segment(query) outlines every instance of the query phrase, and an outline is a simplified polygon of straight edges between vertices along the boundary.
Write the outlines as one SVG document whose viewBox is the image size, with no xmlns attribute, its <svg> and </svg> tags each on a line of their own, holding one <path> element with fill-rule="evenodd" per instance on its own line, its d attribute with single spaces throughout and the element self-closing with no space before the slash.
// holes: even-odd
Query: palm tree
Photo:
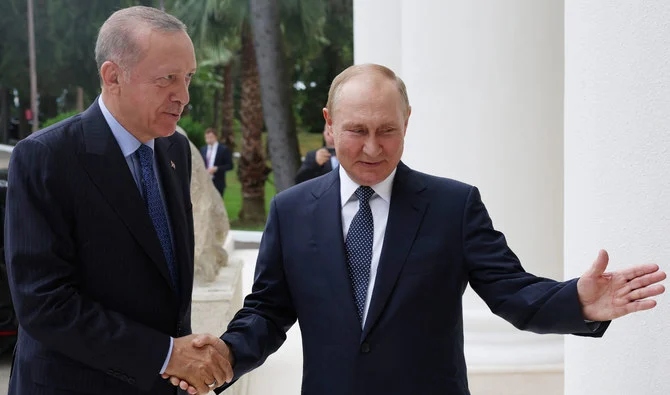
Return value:
<svg viewBox="0 0 670 395">
<path fill-rule="evenodd" d="M 238 219 L 241 225 L 253 226 L 263 224 L 266 218 L 265 205 L 265 184 L 270 170 L 267 165 L 262 142 L 263 118 L 257 67 L 253 46 L 253 40 L 247 21 L 247 5 L 246 0 L 219 1 L 215 0 L 187 0 L 175 2 L 175 14 L 189 26 L 197 46 L 212 45 L 226 45 L 232 53 L 239 49 L 241 60 L 241 83 L 240 114 L 243 141 L 237 168 L 238 177 L 242 187 L 242 205 Z M 233 97 L 232 83 L 225 84 L 226 79 L 231 80 L 232 65 L 230 69 L 223 68 L 225 117 L 223 124 L 232 132 L 232 122 L 230 117 L 233 113 L 231 104 L 225 100 Z"/>
<path fill-rule="evenodd" d="M 235 150 L 236 146 L 234 138 L 233 128 L 234 120 L 234 86 L 233 69 L 235 62 L 235 55 L 226 46 L 205 44 L 200 51 L 201 57 L 198 61 L 199 68 L 208 67 L 212 67 L 215 75 L 219 77 L 215 87 L 214 102 L 213 127 L 221 130 L 221 139 L 231 150 Z M 219 122 L 219 113 L 221 117 L 221 122 Z"/>
</svg>

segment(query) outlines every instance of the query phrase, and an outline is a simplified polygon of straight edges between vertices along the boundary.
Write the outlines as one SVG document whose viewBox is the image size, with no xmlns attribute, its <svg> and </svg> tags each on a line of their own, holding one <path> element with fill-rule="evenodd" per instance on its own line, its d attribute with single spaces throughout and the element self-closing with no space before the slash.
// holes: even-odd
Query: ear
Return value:
<svg viewBox="0 0 670 395">
<path fill-rule="evenodd" d="M 328 109 L 324 107 L 322 111 L 324 119 L 325 120 L 328 127 L 332 126 L 332 120 L 329 113 Z"/>
<path fill-rule="evenodd" d="M 120 67 L 112 61 L 107 61 L 103 63 L 100 69 L 100 75 L 102 82 L 103 88 L 108 92 L 114 94 L 118 94 L 120 87 L 120 81 L 122 77 L 122 71 Z"/>
<path fill-rule="evenodd" d="M 403 135 L 407 134 L 406 133 L 407 128 L 409 119 L 411 114 L 411 110 L 412 110 L 411 106 L 409 106 L 407 112 L 407 114 L 404 125 L 404 130 Z"/>
</svg>

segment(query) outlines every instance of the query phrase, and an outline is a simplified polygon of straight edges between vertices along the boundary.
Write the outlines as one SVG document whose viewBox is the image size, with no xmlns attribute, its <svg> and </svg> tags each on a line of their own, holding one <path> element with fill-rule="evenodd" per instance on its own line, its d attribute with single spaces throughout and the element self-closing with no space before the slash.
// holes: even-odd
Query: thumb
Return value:
<svg viewBox="0 0 670 395">
<path fill-rule="evenodd" d="M 607 251 L 602 248 L 599 252 L 597 257 L 593 263 L 591 267 L 586 274 L 588 276 L 595 277 L 599 277 L 604 274 L 609 262 L 609 257 Z"/>
<path fill-rule="evenodd" d="M 192 342 L 192 345 L 197 348 L 201 348 L 207 345 L 216 345 L 219 340 L 219 338 L 210 334 L 200 334 L 195 337 Z"/>
</svg>

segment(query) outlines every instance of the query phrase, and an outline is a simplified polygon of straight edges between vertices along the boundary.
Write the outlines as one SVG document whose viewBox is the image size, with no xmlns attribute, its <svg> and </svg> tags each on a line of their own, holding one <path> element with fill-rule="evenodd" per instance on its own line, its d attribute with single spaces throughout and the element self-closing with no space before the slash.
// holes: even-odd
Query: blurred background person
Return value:
<svg viewBox="0 0 670 395">
<path fill-rule="evenodd" d="M 205 137 L 206 145 L 201 148 L 201 154 L 205 162 L 206 167 L 212 178 L 214 185 L 221 195 L 224 195 L 226 184 L 226 172 L 233 169 L 232 153 L 225 144 L 219 142 L 217 133 L 214 128 L 208 128 L 205 132 Z"/>
<path fill-rule="evenodd" d="M 296 175 L 295 180 L 297 184 L 316 177 L 326 174 L 339 165 L 334 146 L 333 136 L 329 133 L 324 125 L 323 135 L 324 141 L 324 146 L 318 149 L 307 152 L 302 164 Z"/>
</svg>

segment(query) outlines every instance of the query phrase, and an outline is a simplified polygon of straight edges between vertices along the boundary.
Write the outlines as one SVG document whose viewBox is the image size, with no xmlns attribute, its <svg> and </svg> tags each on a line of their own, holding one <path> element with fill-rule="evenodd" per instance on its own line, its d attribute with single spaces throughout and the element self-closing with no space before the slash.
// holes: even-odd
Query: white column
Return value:
<svg viewBox="0 0 670 395">
<path fill-rule="evenodd" d="M 402 64 L 396 71 L 406 81 L 413 110 L 403 160 L 411 167 L 434 174 L 461 180 L 478 186 L 497 228 L 505 232 L 510 244 L 528 270 L 542 276 L 562 278 L 563 159 L 563 3 L 559 1 L 511 0 L 504 1 L 486 0 L 457 1 L 402 0 L 401 25 L 388 24 L 386 31 L 393 37 L 398 30 L 402 36 L 399 45 L 383 48 L 391 52 L 390 59 L 400 53 Z M 468 294 L 465 301 L 466 351 L 470 373 L 548 369 L 560 373 L 562 366 L 562 338 L 522 333 L 492 315 L 478 298 Z M 366 42 L 366 48 L 381 49 L 369 43 L 379 34 L 365 29 L 372 22 L 356 18 L 355 45 Z M 356 51 L 356 64 L 369 59 L 362 49 Z M 367 7 L 369 1 L 357 0 L 355 10 Z M 380 7 L 374 17 L 385 20 L 385 9 Z M 385 59 L 376 53 L 373 59 Z M 553 393 L 543 388 L 539 393 Z"/>
<path fill-rule="evenodd" d="M 566 4 L 565 155 L 565 267 L 567 275 L 578 275 L 590 265 L 600 247 L 610 251 L 610 270 L 639 263 L 655 262 L 668 271 L 670 259 L 669 227 L 670 211 L 670 15 L 670 4 L 666 0 L 591 2 L 568 0 Z M 660 297 L 657 309 L 615 320 L 601 340 L 571 337 L 566 340 L 566 395 L 623 394 L 666 395 L 670 393 L 670 376 L 668 370 L 670 311 L 666 297 Z"/>
<path fill-rule="evenodd" d="M 371 63 L 384 64 L 399 74 L 401 69 L 402 52 L 401 48 L 402 28 L 401 23 L 402 19 L 401 10 L 403 0 L 354 0 L 354 56 L 357 63 Z"/>
</svg>

